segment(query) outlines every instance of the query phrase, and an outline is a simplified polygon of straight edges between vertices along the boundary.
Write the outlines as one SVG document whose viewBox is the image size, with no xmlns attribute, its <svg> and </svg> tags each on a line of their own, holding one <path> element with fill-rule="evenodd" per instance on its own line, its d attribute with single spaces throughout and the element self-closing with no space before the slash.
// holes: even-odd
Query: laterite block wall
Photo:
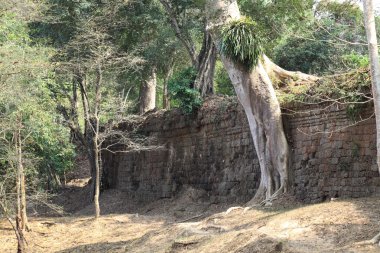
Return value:
<svg viewBox="0 0 380 253">
<path fill-rule="evenodd" d="M 156 150 L 127 153 L 103 153 L 103 160 L 106 178 L 110 187 L 117 188 L 135 196 L 142 201 L 150 201 L 155 199 L 172 197 L 182 188 L 188 186 L 205 190 L 207 198 L 213 202 L 244 202 L 250 200 L 258 187 L 260 176 L 260 169 L 245 115 L 242 108 L 235 99 L 215 98 L 206 102 L 196 115 L 186 116 L 176 111 L 165 112 L 161 111 L 151 114 L 144 123 L 142 133 L 155 138 L 154 143 L 163 147 Z M 291 169 L 292 187 L 297 198 L 307 203 L 318 202 L 334 197 L 358 197 L 367 196 L 379 192 L 380 180 L 376 165 L 375 121 L 373 117 L 356 124 L 347 114 L 345 108 L 335 106 L 293 108 L 298 113 L 291 113 L 284 109 L 284 123 L 287 136 L 292 152 L 292 164 Z M 373 108 L 366 108 L 356 117 L 369 118 L 372 114 Z"/>
</svg>

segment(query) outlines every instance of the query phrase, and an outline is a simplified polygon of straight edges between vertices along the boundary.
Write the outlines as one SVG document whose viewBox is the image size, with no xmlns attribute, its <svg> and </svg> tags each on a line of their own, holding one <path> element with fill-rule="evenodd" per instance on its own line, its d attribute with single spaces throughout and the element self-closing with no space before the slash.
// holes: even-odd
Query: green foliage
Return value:
<svg viewBox="0 0 380 253">
<path fill-rule="evenodd" d="M 100 4 L 96 1 L 90 0 L 83 0 L 79 1 L 73 0 L 67 0 L 63 1 L 59 0 L 44 0 L 46 7 L 42 18 L 33 21 L 28 24 L 31 36 L 33 40 L 48 43 L 55 47 L 62 47 L 71 40 L 80 27 L 79 26 L 80 18 L 88 19 L 90 13 L 96 10 L 96 6 Z"/>
<path fill-rule="evenodd" d="M 368 62 L 365 29 L 364 31 L 362 12 L 357 5 L 348 0 L 341 3 L 332 1 L 321 1 L 316 6 L 315 13 L 315 17 L 297 32 L 287 34 L 274 49 L 272 54 L 275 61 L 282 67 L 289 70 L 298 70 L 303 72 L 321 75 L 339 72 L 346 72 L 350 70 L 367 66 Z"/>
<path fill-rule="evenodd" d="M 362 12 L 360 9 L 358 4 L 356 4 L 352 1 L 341 1 L 341 2 L 325 0 L 320 1 L 316 7 L 316 12 L 324 14 L 323 16 L 338 22 L 349 23 L 355 23 L 362 22 Z"/>
<path fill-rule="evenodd" d="M 369 66 L 369 59 L 368 55 L 361 55 L 354 52 L 342 56 L 342 59 L 345 65 L 349 68 L 355 69 L 356 68 L 364 68 Z"/>
<path fill-rule="evenodd" d="M 139 86 L 147 77 L 146 73 L 149 72 L 152 67 L 156 68 L 158 81 L 157 97 L 162 98 L 162 92 L 163 80 L 167 78 L 167 74 L 169 69 L 173 68 L 177 71 L 177 66 L 183 66 L 188 65 L 189 61 L 188 55 L 181 42 L 177 39 L 173 30 L 167 19 L 167 15 L 159 1 L 153 0 L 131 1 L 118 1 L 117 11 L 114 11 L 112 19 L 114 23 L 109 22 L 108 15 L 103 22 L 112 27 L 107 31 L 113 40 L 114 45 L 118 47 L 120 52 L 132 52 L 137 56 L 144 60 L 139 69 L 123 71 L 114 71 L 113 76 L 115 83 L 115 92 L 128 94 L 128 99 L 132 106 L 131 107 L 138 105 L 139 93 Z M 194 7 L 192 1 L 172 1 L 172 4 L 176 6 L 176 11 L 181 12 L 186 12 L 186 20 L 181 20 L 181 29 L 187 32 L 187 29 L 193 25 L 187 22 L 195 22 L 191 19 L 191 15 L 185 9 Z M 138 108 L 130 108 L 132 112 L 136 112 Z M 112 6 L 117 5 L 112 2 Z"/>
<path fill-rule="evenodd" d="M 70 141 L 70 131 L 57 121 L 59 117 L 55 112 L 51 111 L 48 113 L 35 109 L 29 112 L 29 116 L 26 120 L 26 126 L 30 131 L 30 137 L 26 143 L 26 150 L 31 153 L 32 153 L 39 159 L 37 164 L 40 177 L 45 180 L 44 184 L 46 184 L 47 178 L 49 173 L 53 173 L 61 177 L 72 168 L 75 154 L 75 147 Z M 54 106 L 51 102 L 50 104 L 54 109 Z"/>
<path fill-rule="evenodd" d="M 348 104 L 346 110 L 347 115 L 350 120 L 354 122 L 360 118 L 360 114 L 363 110 L 364 108 L 363 104 L 359 104 L 353 103 L 352 104 Z M 355 97 L 354 99 L 357 101 L 351 101 L 354 102 L 363 102 L 363 98 L 362 100 L 361 97 Z"/>
<path fill-rule="evenodd" d="M 0 20 L 0 43 L 10 43 L 8 42 L 17 43 L 22 43 L 25 41 L 29 41 L 29 38 L 27 34 L 27 30 L 24 24 L 18 20 L 16 19 L 16 15 L 12 13 L 6 12 L 1 15 Z"/>
<path fill-rule="evenodd" d="M 70 132 L 60 124 L 62 120 L 55 110 L 56 105 L 50 96 L 50 92 L 47 87 L 47 83 L 52 81 L 51 76 L 52 71 L 49 59 L 53 51 L 51 48 L 33 44 L 28 33 L 29 31 L 27 24 L 18 18 L 15 14 L 7 12 L 0 16 L 0 84 L 2 88 L 0 95 L 0 131 L 3 136 L 0 146 L 0 176 L 4 178 L 13 173 L 15 155 L 14 143 L 11 137 L 19 130 L 22 137 L 24 154 L 23 154 L 25 170 L 29 189 L 46 188 L 47 178 L 53 175 L 62 176 L 67 170 L 71 169 L 74 157 L 74 148 L 70 143 Z"/>
<path fill-rule="evenodd" d="M 294 35 L 298 31 L 309 24 L 313 19 L 313 6 L 315 1 L 311 0 L 278 0 L 274 1 L 262 0 L 238 0 L 240 11 L 245 15 L 250 17 L 257 23 L 257 27 L 261 34 L 261 37 L 263 41 L 263 46 L 267 55 L 271 58 L 273 58 L 272 52 L 274 47 L 285 37 Z"/>
<path fill-rule="evenodd" d="M 190 67 L 174 75 L 172 79 L 168 83 L 168 88 L 171 99 L 174 107 L 179 107 L 182 111 L 182 112 L 186 114 L 190 114 L 200 107 L 202 103 L 202 99 L 200 95 L 199 91 L 193 88 L 196 76 L 196 71 L 191 67 Z"/>
<path fill-rule="evenodd" d="M 224 67 L 220 61 L 217 61 L 216 64 L 214 81 L 215 93 L 218 94 L 231 96 L 235 95 L 233 84 L 232 84 L 227 72 Z"/>
<path fill-rule="evenodd" d="M 282 67 L 288 70 L 297 70 L 306 73 L 321 73 L 326 72 L 329 68 L 334 63 L 332 58 L 336 52 L 335 51 L 333 45 L 320 40 L 313 40 L 311 41 L 306 39 L 290 37 L 283 43 L 277 46 L 274 52 L 274 58 L 277 63 Z"/>
<path fill-rule="evenodd" d="M 259 31 L 255 22 L 251 18 L 247 17 L 242 17 L 241 19 L 232 21 L 232 22 L 222 29 L 222 37 L 221 52 L 222 52 L 236 62 L 240 63 L 250 69 L 254 68 L 258 63 L 259 59 L 263 52 L 262 43 Z"/>
</svg>

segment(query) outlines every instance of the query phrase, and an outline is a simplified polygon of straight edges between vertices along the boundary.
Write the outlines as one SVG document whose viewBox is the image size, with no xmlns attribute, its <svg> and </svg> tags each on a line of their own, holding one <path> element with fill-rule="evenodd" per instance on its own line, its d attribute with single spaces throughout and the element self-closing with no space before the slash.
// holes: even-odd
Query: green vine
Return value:
<svg viewBox="0 0 380 253">
<path fill-rule="evenodd" d="M 222 30 L 222 42 L 220 48 L 221 52 L 230 58 L 235 62 L 239 63 L 251 69 L 255 67 L 258 63 L 260 57 L 263 53 L 262 41 L 261 41 L 259 32 L 258 31 L 256 23 L 249 17 L 243 17 L 238 20 L 235 20 L 231 22 L 225 27 Z"/>
</svg>

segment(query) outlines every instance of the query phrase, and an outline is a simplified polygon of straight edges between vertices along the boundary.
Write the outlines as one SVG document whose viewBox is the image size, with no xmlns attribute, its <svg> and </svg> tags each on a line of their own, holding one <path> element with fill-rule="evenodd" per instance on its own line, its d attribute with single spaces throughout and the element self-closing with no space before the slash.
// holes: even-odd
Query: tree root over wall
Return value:
<svg viewBox="0 0 380 253">
<path fill-rule="evenodd" d="M 249 204 L 267 204 L 280 195 L 288 190 L 289 150 L 288 145 L 283 128 L 280 105 L 277 99 L 271 78 L 281 82 L 285 82 L 287 78 L 296 81 L 312 82 L 317 80 L 317 77 L 312 76 L 298 72 L 287 71 L 274 64 L 269 58 L 264 55 L 260 58 L 258 65 L 255 68 L 251 69 L 221 53 L 221 58 L 226 69 L 233 84 L 239 100 L 245 110 L 261 170 L 261 179 L 259 187 L 255 195 Z M 222 39 L 222 29 L 227 26 L 232 20 L 240 20 L 241 16 L 236 0 L 208 0 L 206 8 L 208 15 L 208 29 L 211 33 L 216 44 L 220 46 Z"/>
</svg>

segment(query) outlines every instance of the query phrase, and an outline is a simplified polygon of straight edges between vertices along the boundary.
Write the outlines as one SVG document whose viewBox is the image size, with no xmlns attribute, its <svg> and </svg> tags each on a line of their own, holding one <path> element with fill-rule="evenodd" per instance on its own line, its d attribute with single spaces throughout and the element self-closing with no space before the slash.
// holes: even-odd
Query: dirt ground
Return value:
<svg viewBox="0 0 380 253">
<path fill-rule="evenodd" d="M 152 252 L 237 252 L 241 253 L 294 252 L 380 252 L 380 247 L 376 245 L 364 245 L 359 242 L 372 238 L 380 229 L 380 198 L 369 198 L 345 200 L 338 200 L 312 205 L 300 205 L 290 198 L 281 201 L 268 208 L 263 207 L 246 210 L 225 205 L 217 205 L 197 200 L 200 191 L 188 188 L 175 199 L 166 199 L 153 202 L 148 205 L 141 205 L 126 197 L 124 193 L 112 190 L 105 192 L 101 197 L 103 216 L 97 220 L 92 219 L 92 206 L 76 206 L 79 210 L 73 214 L 62 217 L 30 217 L 30 231 L 26 236 L 31 252 L 139 252 L 143 253 Z M 16 252 L 16 241 L 12 229 L 5 220 L 0 220 L 0 253 Z M 72 203 L 77 202 L 81 196 L 72 189 L 68 191 L 72 197 Z"/>
</svg>

